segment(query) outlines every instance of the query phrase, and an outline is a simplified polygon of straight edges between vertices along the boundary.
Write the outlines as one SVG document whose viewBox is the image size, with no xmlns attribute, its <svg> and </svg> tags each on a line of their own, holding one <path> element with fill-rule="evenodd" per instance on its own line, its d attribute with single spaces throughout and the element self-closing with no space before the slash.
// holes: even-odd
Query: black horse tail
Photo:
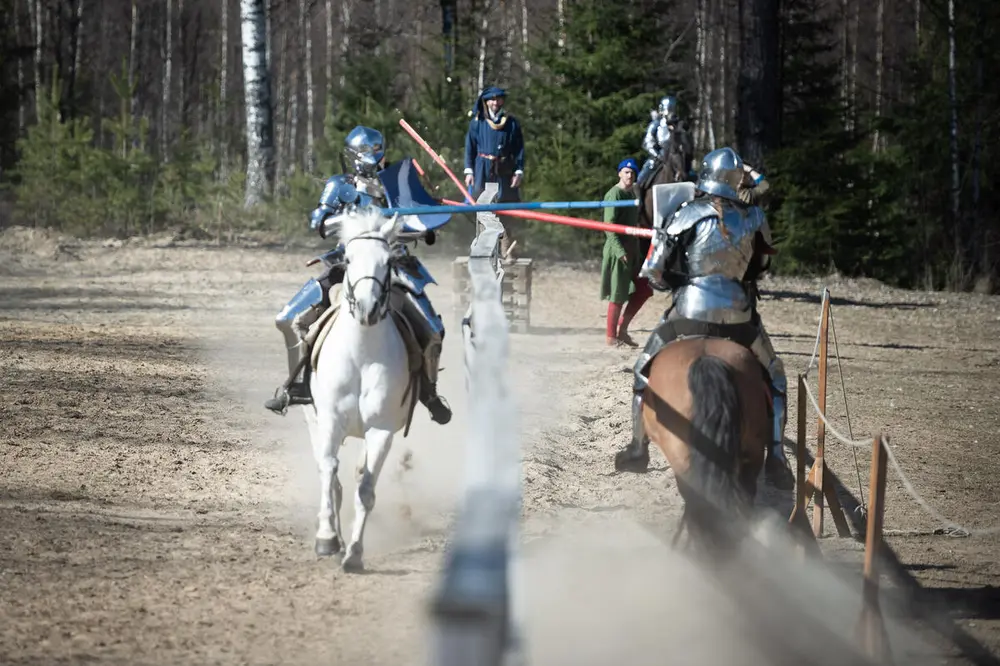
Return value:
<svg viewBox="0 0 1000 666">
<path fill-rule="evenodd" d="M 722 549 L 724 553 L 741 538 L 750 505 L 745 491 L 738 482 L 737 470 L 741 447 L 742 420 L 740 399 L 732 368 L 722 359 L 711 356 L 701 356 L 693 362 L 688 373 L 688 384 L 693 400 L 693 411 L 689 446 L 690 466 L 688 474 L 676 481 L 685 503 L 685 518 L 693 539 L 713 550 Z"/>
</svg>

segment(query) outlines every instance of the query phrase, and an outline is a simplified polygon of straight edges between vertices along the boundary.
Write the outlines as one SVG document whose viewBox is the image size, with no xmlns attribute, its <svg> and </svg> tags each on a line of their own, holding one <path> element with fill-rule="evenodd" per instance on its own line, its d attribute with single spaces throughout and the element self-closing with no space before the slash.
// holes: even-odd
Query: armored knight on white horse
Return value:
<svg viewBox="0 0 1000 666">
<path fill-rule="evenodd" d="M 308 376 L 308 350 L 303 340 L 306 331 L 331 305 L 329 294 L 331 287 L 343 283 L 346 265 L 344 243 L 340 244 L 321 258 L 327 269 L 320 277 L 309 279 L 277 316 L 276 325 L 283 335 L 288 353 L 289 380 L 277 390 L 275 396 L 265 402 L 265 407 L 279 414 L 284 414 L 289 405 L 312 405 Z M 415 331 L 423 352 L 423 377 L 419 399 L 428 409 L 434 421 L 445 425 L 451 418 L 450 407 L 436 392 L 438 365 L 445 331 L 441 318 L 435 311 L 424 288 L 435 282 L 420 261 L 408 252 L 405 245 L 399 243 L 393 248 L 394 262 L 392 300 Z M 342 155 L 346 174 L 332 176 L 327 182 L 317 208 L 310 214 L 310 227 L 323 235 L 329 219 L 354 210 L 387 205 L 386 194 L 378 173 L 385 168 L 385 146 L 382 134 L 372 128 L 357 126 L 347 135 Z M 433 243 L 433 232 L 428 232 L 427 243 Z"/>
<path fill-rule="evenodd" d="M 443 424 L 451 419 L 451 410 L 435 390 L 444 328 L 424 289 L 435 281 L 417 258 L 408 252 L 405 242 L 419 240 L 434 243 L 434 227 L 448 222 L 449 215 L 387 216 L 382 209 L 399 203 L 401 192 L 416 189 L 403 178 L 416 176 L 409 159 L 386 167 L 383 136 L 374 129 L 358 126 L 347 136 L 344 154 L 351 172 L 328 179 L 310 224 L 323 237 L 335 232 L 340 243 L 321 258 L 327 269 L 318 279 L 310 279 L 277 317 L 276 323 L 286 341 L 290 377 L 264 406 L 282 415 L 291 404 L 303 405 L 321 486 L 315 549 L 318 556 L 333 556 L 346 546 L 342 567 L 350 572 L 362 569 L 364 528 L 375 504 L 375 487 L 397 431 L 408 427 L 417 397 L 427 406 L 434 421 Z M 343 495 L 339 475 L 341 448 L 347 437 L 364 439 L 356 471 L 357 488 L 353 528 L 349 540 L 343 538 L 339 516 Z"/>
</svg>

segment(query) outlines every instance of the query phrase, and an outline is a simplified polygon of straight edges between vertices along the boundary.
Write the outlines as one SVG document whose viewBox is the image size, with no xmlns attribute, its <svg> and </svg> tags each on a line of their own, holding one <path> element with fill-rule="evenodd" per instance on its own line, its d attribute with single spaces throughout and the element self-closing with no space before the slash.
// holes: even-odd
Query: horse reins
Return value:
<svg viewBox="0 0 1000 666">
<path fill-rule="evenodd" d="M 346 279 L 344 280 L 345 288 L 345 295 L 351 314 L 354 315 L 357 303 L 354 293 L 356 285 L 366 280 L 370 280 L 376 283 L 380 290 L 377 302 L 377 306 L 380 320 L 384 318 L 388 310 L 389 290 L 389 285 L 391 273 L 391 261 L 386 270 L 386 276 L 384 280 L 372 275 L 365 275 L 352 282 Z M 345 246 L 356 240 L 368 240 L 381 242 L 391 249 L 389 241 L 382 237 L 361 235 L 346 242 Z"/>
</svg>

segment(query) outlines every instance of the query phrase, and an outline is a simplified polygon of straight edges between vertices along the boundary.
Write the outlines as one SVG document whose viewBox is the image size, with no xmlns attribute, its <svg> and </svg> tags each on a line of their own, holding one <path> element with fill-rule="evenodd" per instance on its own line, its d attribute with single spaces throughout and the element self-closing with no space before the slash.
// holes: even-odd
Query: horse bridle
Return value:
<svg viewBox="0 0 1000 666">
<path fill-rule="evenodd" d="M 378 318 L 375 323 L 385 318 L 388 313 L 392 264 L 391 259 L 387 266 L 385 278 L 381 279 L 373 275 L 365 275 L 352 282 L 346 279 L 346 271 L 344 280 L 345 290 L 345 298 L 352 316 L 356 315 L 357 301 L 355 295 L 355 287 L 360 283 L 366 280 L 370 280 L 376 283 L 380 289 L 376 305 Z M 358 236 L 348 241 L 345 246 L 356 240 L 368 240 L 381 242 L 391 249 L 389 241 L 379 236 Z"/>
</svg>

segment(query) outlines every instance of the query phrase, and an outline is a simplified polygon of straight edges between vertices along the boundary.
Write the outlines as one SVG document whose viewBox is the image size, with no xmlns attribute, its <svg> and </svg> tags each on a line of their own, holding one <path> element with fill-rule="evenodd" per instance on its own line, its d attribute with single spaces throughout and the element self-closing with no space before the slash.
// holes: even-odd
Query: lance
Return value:
<svg viewBox="0 0 1000 666">
<path fill-rule="evenodd" d="M 460 191 L 470 204 L 475 203 L 473 199 L 468 191 L 450 169 L 442 157 L 418 134 L 414 128 L 401 117 L 398 122 L 404 130 L 426 151 L 435 162 L 444 169 L 446 173 L 456 185 Z"/>
<path fill-rule="evenodd" d="M 534 212 L 539 208 L 592 208 L 600 206 L 584 205 L 564 206 L 557 203 L 552 203 L 547 206 L 526 206 L 518 203 L 514 208 L 500 209 L 494 208 L 489 210 L 507 216 L 542 221 L 591 230 L 619 233 L 639 237 L 652 238 L 653 232 L 649 229 L 602 222 L 540 212 Z M 474 203 L 471 195 L 450 169 L 447 164 L 405 119 L 400 119 L 399 123 L 403 128 L 429 155 L 438 165 L 442 167 L 470 204 Z M 475 212 L 472 208 L 454 200 L 442 199 L 443 203 L 458 207 L 447 211 L 443 207 L 434 209 L 434 212 Z M 415 159 L 411 159 L 415 167 L 421 175 L 425 173 Z M 624 206 L 639 206 L 639 201 L 624 202 Z M 571 202 L 578 204 L 591 202 Z M 422 212 L 432 212 L 426 209 Z"/>
</svg>

